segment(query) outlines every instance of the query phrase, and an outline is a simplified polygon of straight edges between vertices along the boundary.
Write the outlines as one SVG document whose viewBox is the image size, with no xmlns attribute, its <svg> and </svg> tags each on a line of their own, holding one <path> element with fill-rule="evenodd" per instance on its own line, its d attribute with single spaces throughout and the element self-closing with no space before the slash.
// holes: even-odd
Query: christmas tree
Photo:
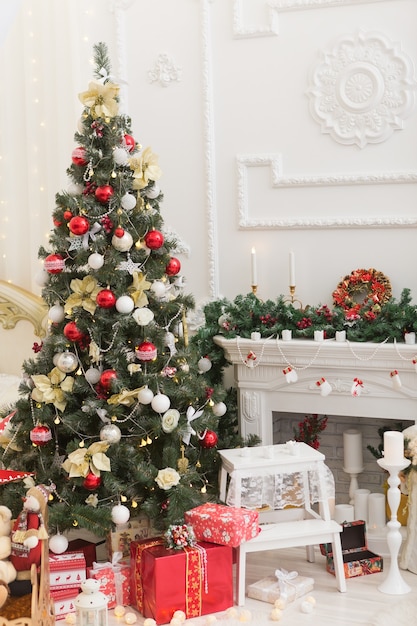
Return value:
<svg viewBox="0 0 417 626">
<path fill-rule="evenodd" d="M 40 247 L 39 256 L 43 261 L 45 279 L 41 295 L 49 308 L 49 332 L 35 356 L 23 364 L 24 375 L 15 409 L 7 417 L 9 438 L 1 453 L 2 467 L 35 472 L 35 482 L 53 485 L 49 511 L 50 532 L 60 532 L 79 525 L 101 535 L 136 512 L 145 512 L 159 530 L 183 521 L 183 512 L 217 496 L 219 418 L 227 434 L 225 392 L 217 371 L 210 371 L 212 363 L 187 336 L 186 313 L 195 306 L 192 297 L 185 294 L 180 262 L 174 254 L 179 245 L 172 235 L 165 233 L 160 208 L 163 196 L 158 184 L 161 174 L 158 159 L 149 146 L 144 149 L 132 135 L 130 117 L 119 113 L 119 85 L 112 81 L 106 45 L 95 45 L 95 75 L 86 92 L 79 94 L 83 109 L 67 174 L 71 182 L 67 190 L 57 193 L 48 248 Z M 12 483 L 3 487 L 2 500 L 16 515 L 21 508 L 22 483 Z"/>
</svg>

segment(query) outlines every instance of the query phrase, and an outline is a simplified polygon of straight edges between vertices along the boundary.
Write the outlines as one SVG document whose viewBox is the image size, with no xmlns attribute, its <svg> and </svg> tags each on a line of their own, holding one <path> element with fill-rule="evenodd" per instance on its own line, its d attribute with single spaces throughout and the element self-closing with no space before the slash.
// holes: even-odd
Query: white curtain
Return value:
<svg viewBox="0 0 417 626">
<path fill-rule="evenodd" d="M 41 289 L 39 282 L 42 267 L 37 258 L 39 245 L 47 245 L 49 233 L 52 227 L 52 213 L 55 206 L 55 193 L 66 188 L 68 182 L 66 171 L 71 162 L 71 153 L 75 145 L 73 140 L 82 107 L 77 95 L 87 88 L 93 72 L 92 61 L 94 44 L 100 41 L 106 42 L 112 59 L 117 37 L 117 20 L 123 2 L 96 0 L 23 0 L 19 2 L 0 1 L 0 64 L 3 82 L 0 124 L 0 277 L 38 293 Z"/>
</svg>

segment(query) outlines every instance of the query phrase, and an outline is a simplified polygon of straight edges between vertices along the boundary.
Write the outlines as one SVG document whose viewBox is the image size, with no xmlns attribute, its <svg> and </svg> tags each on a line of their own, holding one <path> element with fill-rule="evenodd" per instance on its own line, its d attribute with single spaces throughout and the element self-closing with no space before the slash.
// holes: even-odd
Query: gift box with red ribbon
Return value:
<svg viewBox="0 0 417 626">
<path fill-rule="evenodd" d="M 206 503 L 186 512 L 184 516 L 186 523 L 191 525 L 193 529 L 197 540 L 235 547 L 239 546 L 243 542 L 251 539 L 257 536 L 260 532 L 259 525 L 259 515 L 257 511 L 224 505 L 211 503 Z"/>
<path fill-rule="evenodd" d="M 233 586 L 232 551 L 231 547 L 201 542 L 192 547 L 177 549 L 166 548 L 163 537 L 154 538 L 131 543 L 131 556 L 130 560 L 131 576 L 131 605 L 145 617 L 153 618 L 158 625 L 169 623 L 175 611 L 182 610 L 188 619 L 221 611 L 233 606 Z"/>
<path fill-rule="evenodd" d="M 49 554 L 50 585 L 53 590 L 75 588 L 79 589 L 82 582 L 86 581 L 86 563 L 83 551 L 68 551 L 61 554 Z"/>
<path fill-rule="evenodd" d="M 100 592 L 104 593 L 108 599 L 108 609 L 113 608 L 118 605 L 126 606 L 130 605 L 131 596 L 130 591 L 130 566 L 128 562 L 121 561 L 122 553 L 118 552 L 113 554 L 112 562 L 98 563 L 93 563 L 93 567 L 88 570 L 88 577 L 96 579 L 100 581 Z"/>
</svg>

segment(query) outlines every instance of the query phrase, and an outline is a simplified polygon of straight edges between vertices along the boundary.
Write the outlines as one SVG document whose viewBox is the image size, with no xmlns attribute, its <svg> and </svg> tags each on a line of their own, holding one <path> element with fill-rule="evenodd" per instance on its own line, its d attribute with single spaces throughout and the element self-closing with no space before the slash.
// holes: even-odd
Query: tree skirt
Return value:
<svg viewBox="0 0 417 626">
<path fill-rule="evenodd" d="M 417 594 L 414 593 L 403 596 L 401 600 L 398 599 L 394 601 L 394 596 L 392 596 L 393 600 L 392 604 L 384 607 L 369 623 L 369 626 L 411 626 L 417 623 L 416 606 L 417 608 Z"/>
</svg>

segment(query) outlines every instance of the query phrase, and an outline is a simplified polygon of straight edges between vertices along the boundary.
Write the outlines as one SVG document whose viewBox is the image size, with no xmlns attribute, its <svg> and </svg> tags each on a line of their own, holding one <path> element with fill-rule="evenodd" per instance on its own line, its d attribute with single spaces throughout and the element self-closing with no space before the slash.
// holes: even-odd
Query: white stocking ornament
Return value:
<svg viewBox="0 0 417 626">
<path fill-rule="evenodd" d="M 323 377 L 315 383 L 320 388 L 320 392 L 321 396 L 326 396 L 330 394 L 332 390 L 332 388 L 329 382 Z"/>
<path fill-rule="evenodd" d="M 298 376 L 297 372 L 290 367 L 286 368 L 287 369 L 282 370 L 285 376 L 287 383 L 293 383 L 297 382 L 298 378 Z"/>
<path fill-rule="evenodd" d="M 351 389 L 351 395 L 354 397 L 360 396 L 362 391 L 363 385 L 363 384 L 362 380 L 358 378 L 354 378 L 354 380 Z"/>
<path fill-rule="evenodd" d="M 402 385 L 399 375 L 397 370 L 393 370 L 390 374 L 391 379 L 392 383 L 394 389 L 400 389 Z"/>
</svg>

